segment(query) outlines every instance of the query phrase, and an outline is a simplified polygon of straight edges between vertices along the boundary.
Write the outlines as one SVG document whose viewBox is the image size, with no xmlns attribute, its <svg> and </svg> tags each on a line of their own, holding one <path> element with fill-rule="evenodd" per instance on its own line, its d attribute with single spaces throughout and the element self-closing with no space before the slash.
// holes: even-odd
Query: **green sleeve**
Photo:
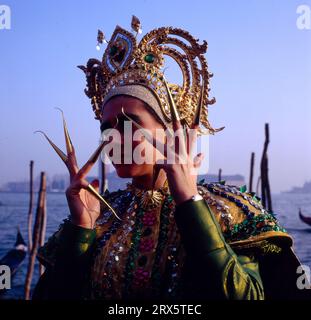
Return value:
<svg viewBox="0 0 311 320">
<path fill-rule="evenodd" d="M 225 241 L 219 225 L 211 211 L 205 200 L 199 200 L 182 203 L 176 207 L 175 217 L 187 255 L 200 262 L 200 269 L 202 273 L 199 277 L 207 284 L 217 282 L 217 287 L 221 292 L 221 296 L 226 299 L 245 300 L 264 300 L 264 294 L 263 287 L 259 271 L 258 263 L 254 257 L 242 256 L 236 255 L 231 248 Z"/>
<path fill-rule="evenodd" d="M 61 227 L 59 231 L 55 233 L 39 251 L 38 256 L 39 261 L 46 267 L 44 274 L 39 280 L 34 292 L 33 299 L 82 299 L 87 289 L 87 278 L 89 273 L 90 261 L 95 240 L 96 234 L 95 230 L 83 228 L 75 225 L 67 221 Z"/>
</svg>

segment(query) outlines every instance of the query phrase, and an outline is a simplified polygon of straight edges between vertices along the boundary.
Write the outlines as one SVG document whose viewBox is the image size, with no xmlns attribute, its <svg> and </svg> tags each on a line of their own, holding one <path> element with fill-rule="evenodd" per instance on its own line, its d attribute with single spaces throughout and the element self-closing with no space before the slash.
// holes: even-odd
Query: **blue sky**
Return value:
<svg viewBox="0 0 311 320">
<path fill-rule="evenodd" d="M 1 4 L 9 5 L 12 13 L 11 30 L 0 30 L 0 148 L 1 152 L 0 183 L 27 178 L 29 160 L 34 159 L 37 174 L 43 169 L 51 175 L 65 172 L 65 168 L 41 136 L 32 134 L 37 129 L 45 130 L 58 145 L 63 146 L 63 139 L 60 114 L 53 107 L 61 107 L 65 112 L 69 128 L 81 163 L 85 161 L 97 146 L 99 135 L 98 123 L 94 120 L 89 100 L 84 94 L 85 81 L 84 74 L 75 66 L 86 63 L 89 57 L 101 58 L 102 52 L 95 51 L 97 28 L 103 29 L 108 39 L 117 24 L 125 28 L 130 28 L 131 15 L 135 14 L 141 19 L 144 33 L 156 27 L 170 25 L 186 29 L 198 38 L 207 40 L 209 45 L 207 56 L 210 69 L 214 74 L 211 84 L 212 92 L 218 102 L 209 109 L 210 122 L 216 127 L 227 126 L 224 131 L 210 138 L 209 173 L 216 173 L 221 167 L 224 174 L 242 173 L 248 179 L 250 154 L 253 150 L 256 154 L 256 177 L 258 172 L 264 137 L 264 124 L 269 121 L 271 140 L 269 151 L 271 185 L 274 192 L 287 189 L 294 185 L 301 185 L 306 180 L 311 180 L 311 89 L 311 30 L 300 30 L 296 27 L 297 7 L 302 4 L 311 5 L 311 1 L 281 0 L 234 0 L 152 1 L 148 0 L 132 1 L 16 1 L 2 0 Z"/>
</svg>

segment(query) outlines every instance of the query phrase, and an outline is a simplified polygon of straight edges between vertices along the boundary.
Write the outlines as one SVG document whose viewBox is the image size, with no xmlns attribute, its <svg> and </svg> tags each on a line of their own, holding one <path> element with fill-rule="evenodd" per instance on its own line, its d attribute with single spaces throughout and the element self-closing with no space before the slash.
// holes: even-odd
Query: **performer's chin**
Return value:
<svg viewBox="0 0 311 320">
<path fill-rule="evenodd" d="M 135 172 L 137 171 L 137 166 L 134 164 L 114 164 L 114 166 L 116 170 L 117 175 L 121 178 L 130 178 L 134 176 L 135 176 Z"/>
</svg>

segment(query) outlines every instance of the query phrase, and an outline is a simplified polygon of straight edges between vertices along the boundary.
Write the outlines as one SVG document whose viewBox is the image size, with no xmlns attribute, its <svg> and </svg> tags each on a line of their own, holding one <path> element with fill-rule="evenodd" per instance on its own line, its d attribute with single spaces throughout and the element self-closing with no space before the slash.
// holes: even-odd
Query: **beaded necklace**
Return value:
<svg viewBox="0 0 311 320">
<path fill-rule="evenodd" d="M 245 220 L 237 224 L 228 223 L 228 228 L 224 232 L 225 239 L 229 239 L 232 241 L 245 239 L 251 236 L 257 235 L 263 232 L 274 231 L 286 232 L 285 229 L 279 226 L 277 220 L 274 215 L 266 210 L 262 205 L 259 198 L 255 194 L 247 193 L 238 189 L 237 187 L 233 186 L 224 185 L 220 183 L 211 183 L 206 186 L 208 191 L 213 194 L 228 200 L 233 203 L 242 210 L 245 216 Z M 229 194 L 231 193 L 241 197 L 248 202 L 251 208 L 236 197 Z M 259 210 L 260 214 L 256 215 L 254 211 L 252 211 L 252 207 Z M 221 217 L 227 219 L 228 219 L 228 214 Z"/>
<path fill-rule="evenodd" d="M 122 217 L 122 222 L 114 220 L 104 233 L 98 239 L 97 255 L 100 251 L 105 250 L 105 245 L 114 234 L 122 227 L 122 230 L 118 237 L 116 242 L 110 243 L 107 262 L 105 265 L 105 272 L 99 275 L 97 279 L 100 283 L 95 289 L 108 292 L 112 289 L 111 280 L 114 275 L 114 271 L 113 266 L 119 262 L 119 255 L 123 252 L 125 248 L 128 250 L 122 278 L 122 290 L 122 297 L 132 297 L 140 290 L 144 293 L 147 286 L 152 295 L 160 293 L 161 277 L 161 271 L 163 272 L 164 266 L 168 263 L 171 276 L 167 284 L 171 285 L 169 292 L 171 292 L 174 286 L 173 281 L 177 276 L 176 270 L 179 265 L 175 262 L 177 259 L 177 250 L 175 243 L 179 240 L 174 221 L 173 211 L 175 206 L 173 200 L 166 187 L 158 191 L 157 198 L 159 200 L 159 192 L 161 192 L 162 199 L 159 206 L 153 206 L 153 209 L 147 206 L 143 207 L 140 205 L 143 194 L 131 186 L 117 199 L 123 210 L 120 214 Z M 108 222 L 113 217 L 106 214 L 106 218 L 99 220 L 100 224 Z M 159 230 L 154 231 L 152 228 L 157 221 Z M 166 247 L 167 258 L 161 259 Z M 173 237 L 167 235 L 172 228 Z M 130 244 L 127 242 L 130 236 Z M 171 243 L 168 242 L 169 238 Z"/>
</svg>

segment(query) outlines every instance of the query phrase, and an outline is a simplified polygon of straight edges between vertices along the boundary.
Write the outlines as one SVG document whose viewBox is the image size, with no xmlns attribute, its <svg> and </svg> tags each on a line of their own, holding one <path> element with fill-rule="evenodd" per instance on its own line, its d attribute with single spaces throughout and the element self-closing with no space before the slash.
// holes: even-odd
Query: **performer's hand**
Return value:
<svg viewBox="0 0 311 320">
<path fill-rule="evenodd" d="M 200 166 L 203 159 L 203 155 L 201 152 L 192 159 L 192 152 L 197 139 L 197 131 L 199 126 L 194 122 L 191 126 L 191 130 L 187 129 L 187 130 L 182 127 L 180 120 L 176 119 L 173 122 L 173 128 L 176 134 L 174 144 L 172 140 L 174 138 L 167 136 L 168 141 L 165 145 L 147 132 L 144 128 L 122 110 L 123 114 L 130 120 L 140 129 L 144 131 L 147 139 L 156 148 L 161 152 L 164 158 L 157 162 L 154 167 L 154 176 L 153 187 L 160 170 L 163 169 L 166 173 L 170 190 L 176 204 L 179 204 L 189 199 L 198 193 L 197 186 L 197 170 Z"/>
<path fill-rule="evenodd" d="M 66 191 L 66 195 L 71 215 L 71 221 L 76 225 L 87 228 L 93 228 L 100 213 L 100 201 L 102 201 L 105 205 L 109 207 L 112 212 L 115 213 L 114 209 L 109 204 L 98 192 L 99 181 L 95 180 L 90 183 L 85 179 L 88 173 L 96 162 L 106 142 L 102 142 L 83 167 L 79 171 L 74 148 L 71 141 L 67 127 L 62 110 L 58 109 L 62 112 L 66 147 L 67 152 L 66 154 L 53 143 L 45 133 L 41 131 L 36 131 L 43 134 L 55 151 L 65 164 L 68 169 L 70 176 L 70 185 Z"/>
<path fill-rule="evenodd" d="M 183 128 L 179 120 L 175 119 L 173 122 L 173 128 L 176 134 L 175 143 L 167 143 L 165 150 L 165 154 L 166 159 L 159 161 L 155 164 L 155 174 L 156 176 L 161 168 L 166 172 L 170 191 L 177 205 L 189 199 L 198 193 L 197 184 L 197 169 L 199 168 L 204 157 L 202 153 L 197 154 L 193 160 L 192 156 L 192 152 L 196 142 L 198 125 L 192 125 L 191 130 Z M 174 162 L 170 160 L 174 158 Z"/>
<path fill-rule="evenodd" d="M 89 183 L 85 178 L 87 174 L 91 169 L 94 163 L 88 162 L 79 172 L 78 168 L 74 148 L 71 153 L 68 154 L 68 160 L 67 165 L 70 175 L 70 185 L 66 191 L 66 195 L 71 215 L 71 219 L 72 223 L 85 228 L 93 228 L 96 221 L 100 213 L 100 203 L 98 199 L 94 196 L 87 190 Z M 95 180 L 90 183 L 98 192 L 99 184 L 99 180 Z"/>
<path fill-rule="evenodd" d="M 44 135 L 50 144 L 65 164 L 68 169 L 70 176 L 70 186 L 67 188 L 66 193 L 68 203 L 71 214 L 71 219 L 72 223 L 85 228 L 93 228 L 97 219 L 100 214 L 100 201 L 115 215 L 117 219 L 120 219 L 114 209 L 98 192 L 99 185 L 99 181 L 95 180 L 90 183 L 85 179 L 87 175 L 98 159 L 107 141 L 103 141 L 81 169 L 78 168 L 75 151 L 70 138 L 65 119 L 62 110 L 58 109 L 62 112 L 63 118 L 63 123 L 65 138 L 67 154 L 66 154 L 53 143 L 43 131 L 37 131 Z"/>
</svg>

